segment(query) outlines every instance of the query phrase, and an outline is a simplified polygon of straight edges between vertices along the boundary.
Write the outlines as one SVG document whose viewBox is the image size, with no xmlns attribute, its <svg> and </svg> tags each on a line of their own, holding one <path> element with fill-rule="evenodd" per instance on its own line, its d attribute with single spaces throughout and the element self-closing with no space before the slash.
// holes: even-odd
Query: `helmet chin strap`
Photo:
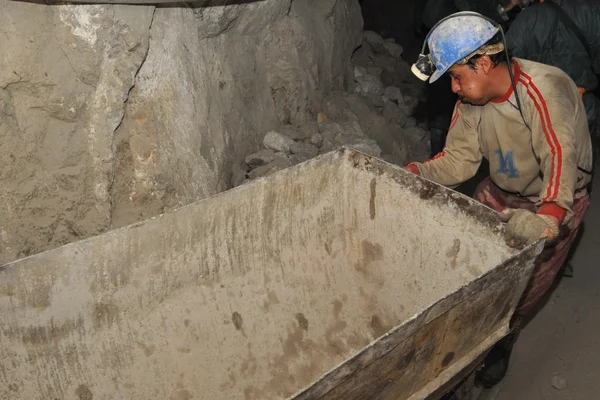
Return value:
<svg viewBox="0 0 600 400">
<path fill-rule="evenodd" d="M 524 117 L 520 100 L 517 90 L 510 57 L 504 32 L 501 26 L 493 20 L 476 12 L 468 11 L 454 13 L 444 18 L 437 22 L 430 30 L 425 39 L 420 53 L 415 63 L 412 65 L 411 70 L 416 77 L 423 81 L 427 81 L 436 69 L 430 54 L 425 54 L 428 39 L 434 30 L 442 23 L 452 18 L 463 16 L 475 16 L 486 20 L 495 26 L 499 28 L 502 38 L 502 46 L 506 56 L 511 83 L 519 112 L 526 127 L 531 131 L 531 129 Z M 476 50 L 471 56 L 477 54 Z M 498 53 L 502 51 L 502 50 L 495 52 Z"/>
</svg>

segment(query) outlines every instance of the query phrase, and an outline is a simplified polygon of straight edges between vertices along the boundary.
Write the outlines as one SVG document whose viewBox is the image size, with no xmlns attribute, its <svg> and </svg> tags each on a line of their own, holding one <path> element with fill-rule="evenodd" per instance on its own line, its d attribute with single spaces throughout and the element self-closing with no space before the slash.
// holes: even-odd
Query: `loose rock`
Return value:
<svg viewBox="0 0 600 400">
<path fill-rule="evenodd" d="M 378 108 L 382 108 L 384 105 L 384 98 L 381 96 L 374 94 L 370 93 L 366 93 L 366 97 L 373 106 Z"/>
<path fill-rule="evenodd" d="M 323 136 L 319 133 L 318 132 L 314 134 L 309 138 L 309 143 L 310 143 L 315 146 L 320 147 L 322 146 L 323 142 Z"/>
<path fill-rule="evenodd" d="M 363 152 L 363 153 L 377 157 L 380 157 L 381 153 L 381 150 L 375 141 L 367 138 L 361 138 L 357 139 L 353 139 L 346 142 L 342 144 L 345 146 Z"/>
<path fill-rule="evenodd" d="M 271 162 L 275 159 L 275 151 L 270 149 L 264 149 L 266 150 L 261 150 L 246 157 L 245 163 L 252 168 L 260 166 L 265 165 Z"/>
<path fill-rule="evenodd" d="M 316 121 L 312 120 L 303 124 L 299 127 L 299 131 L 300 131 L 302 139 L 306 139 L 311 137 L 316 133 L 318 133 L 318 124 Z"/>
<path fill-rule="evenodd" d="M 367 67 L 366 70 L 368 75 L 371 75 L 381 79 L 382 73 L 383 73 L 383 69 L 379 67 L 375 66 L 371 66 L 373 67 Z"/>
<path fill-rule="evenodd" d="M 339 123 L 335 122 L 331 122 L 327 121 L 320 124 L 319 125 L 319 131 L 323 136 L 326 141 L 329 136 L 332 138 L 339 133 L 343 133 L 343 129 L 341 125 Z"/>
<path fill-rule="evenodd" d="M 365 94 L 369 94 L 368 93 L 380 96 L 384 94 L 385 87 L 382 81 L 378 77 L 368 74 L 363 76 L 358 79 L 358 84 L 357 88 L 360 94 Z"/>
<path fill-rule="evenodd" d="M 310 155 L 303 153 L 299 154 L 292 154 L 290 157 L 290 161 L 293 165 L 301 163 L 308 160 L 312 158 Z"/>
<path fill-rule="evenodd" d="M 386 100 L 395 101 L 398 103 L 404 103 L 404 99 L 401 91 L 398 87 L 394 86 L 389 86 L 385 88 L 383 96 L 383 100 Z"/>
<path fill-rule="evenodd" d="M 323 139 L 323 143 L 320 152 L 322 154 L 340 148 L 343 138 L 342 129 L 340 125 L 336 123 L 331 123 L 330 128 L 322 132 Z"/>
<path fill-rule="evenodd" d="M 401 131 L 401 128 L 395 128 L 398 127 L 383 117 L 383 116 L 378 115 L 372 119 L 370 124 L 365 131 L 367 137 L 375 141 L 382 150 L 385 149 L 386 153 L 394 154 L 402 148 L 404 144 L 401 137 L 398 136 L 398 132 Z"/>
<path fill-rule="evenodd" d="M 314 157 L 318 154 L 319 150 L 320 149 L 316 146 L 309 143 L 300 142 L 296 142 L 291 146 L 290 150 L 292 154 L 300 154 L 307 155 L 309 158 Z"/>
<path fill-rule="evenodd" d="M 403 82 L 401 75 L 395 72 L 391 72 L 387 71 L 384 70 L 381 77 L 382 82 L 387 86 L 400 86 Z"/>
<path fill-rule="evenodd" d="M 352 56 L 352 64 L 363 67 L 374 66 L 373 59 L 375 55 L 371 48 L 368 44 L 364 44 L 356 50 Z"/>
<path fill-rule="evenodd" d="M 277 151 L 284 152 L 286 153 L 290 151 L 290 147 L 295 143 L 292 139 L 278 132 L 274 131 L 270 131 L 264 136 L 263 144 L 267 149 L 271 149 Z"/>
<path fill-rule="evenodd" d="M 339 124 L 341 128 L 341 133 L 345 136 L 365 136 L 365 134 L 358 120 L 353 120 L 349 121 L 345 121 Z"/>
<path fill-rule="evenodd" d="M 279 170 L 279 168 L 271 164 L 266 164 L 268 165 L 261 166 L 249 172 L 248 177 L 250 179 L 256 179 L 260 177 L 269 175 Z"/>
<path fill-rule="evenodd" d="M 382 46 L 384 44 L 384 40 L 380 35 L 375 32 L 371 31 L 364 31 L 363 34 L 363 41 L 374 47 L 378 46 Z"/>
<path fill-rule="evenodd" d="M 403 51 L 403 47 L 398 44 L 389 42 L 385 42 L 383 45 L 384 49 L 386 50 L 388 54 L 397 59 L 401 59 L 401 58 Z"/>
<path fill-rule="evenodd" d="M 368 68 L 358 65 L 354 67 L 354 76 L 357 80 L 362 77 L 368 74 L 367 69 Z"/>
<path fill-rule="evenodd" d="M 248 178 L 253 179 L 269 175 L 292 165 L 289 158 L 283 154 L 279 153 L 272 162 L 266 165 L 260 166 L 258 168 L 254 169 L 248 173 Z"/>
<path fill-rule="evenodd" d="M 427 131 L 424 129 L 420 127 L 414 126 L 410 127 L 404 127 L 403 131 L 405 136 L 408 136 L 416 140 L 420 140 L 424 138 L 429 136 Z"/>
<path fill-rule="evenodd" d="M 351 111 L 357 116 L 358 120 L 363 132 L 367 133 L 369 129 L 373 124 L 373 120 L 380 116 L 379 114 L 374 106 L 363 96 L 354 94 L 346 97 L 346 102 Z"/>
<path fill-rule="evenodd" d="M 419 99 L 409 94 L 405 94 L 407 95 L 403 95 L 404 101 L 404 103 L 408 109 L 412 110 L 418 104 L 419 100 Z"/>
<path fill-rule="evenodd" d="M 324 140 L 323 144 L 320 150 L 320 154 L 324 154 L 337 149 L 341 147 L 341 144 L 337 143 L 332 140 Z"/>
<path fill-rule="evenodd" d="M 340 144 L 340 145 L 344 144 L 344 135 L 342 134 L 338 134 L 334 137 L 333 142 L 336 144 Z"/>
<path fill-rule="evenodd" d="M 404 164 L 404 160 L 398 155 L 386 154 L 382 154 L 382 159 L 389 163 L 401 166 L 405 165 Z"/>
<path fill-rule="evenodd" d="M 373 59 L 375 66 L 379 67 L 383 70 L 388 72 L 395 73 L 397 72 L 396 66 L 397 60 L 390 56 L 385 54 L 377 54 Z"/>
<path fill-rule="evenodd" d="M 406 113 L 399 107 L 393 102 L 385 102 L 383 107 L 382 116 L 388 120 L 398 125 L 403 126 L 406 124 L 408 117 Z"/>
<path fill-rule="evenodd" d="M 409 65 L 406 61 L 402 60 L 398 60 L 395 66 L 395 72 L 397 73 L 401 80 L 406 81 L 410 81 L 416 79 L 412 73 L 411 70 L 411 65 Z"/>
<path fill-rule="evenodd" d="M 292 125 L 287 124 L 282 127 L 281 126 L 280 133 L 283 135 L 293 140 L 301 140 L 306 138 L 310 136 L 310 134 L 306 135 L 306 131 L 302 131 L 302 130 Z"/>
<path fill-rule="evenodd" d="M 335 121 L 358 120 L 358 118 L 349 108 L 346 102 L 345 97 L 343 93 L 336 92 L 331 94 L 324 100 L 323 110 L 327 116 L 328 115 L 331 120 Z"/>
<path fill-rule="evenodd" d="M 405 128 L 416 127 L 416 120 L 414 118 L 410 117 L 406 120 L 405 126 L 404 126 Z"/>
</svg>

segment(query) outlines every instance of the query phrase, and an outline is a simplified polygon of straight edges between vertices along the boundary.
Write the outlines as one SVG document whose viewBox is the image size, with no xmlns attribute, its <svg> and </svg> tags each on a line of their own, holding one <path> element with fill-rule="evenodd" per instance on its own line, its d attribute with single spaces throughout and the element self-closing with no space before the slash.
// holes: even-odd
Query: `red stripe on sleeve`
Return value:
<svg viewBox="0 0 600 400">
<path fill-rule="evenodd" d="M 452 130 L 458 120 L 459 116 L 458 107 L 463 103 L 459 100 L 458 100 L 455 105 L 455 109 L 454 114 L 452 117 L 450 126 L 448 130 L 448 132 Z"/>
<path fill-rule="evenodd" d="M 448 131 L 451 131 L 455 125 L 458 120 L 459 116 L 458 112 L 457 110 L 451 121 L 450 127 L 449 127 Z"/>
<path fill-rule="evenodd" d="M 454 114 L 451 120 L 451 123 L 448 132 L 450 132 L 456 124 L 458 120 L 460 115 L 459 116 L 458 107 L 463 103 L 459 100 L 456 102 Z M 443 150 L 432 158 L 424 161 L 421 163 L 424 164 L 436 160 L 445 156 L 446 155 L 445 151 L 445 147 Z"/>
<path fill-rule="evenodd" d="M 547 191 L 545 197 L 541 200 L 547 202 L 555 201 L 558 195 L 562 170 L 562 149 L 552 125 L 546 102 L 538 89 L 527 74 L 522 71 L 519 80 L 527 89 L 527 93 L 534 103 L 540 117 L 542 127 L 547 142 L 551 150 L 552 155 L 551 164 L 551 174 Z M 524 76 L 527 80 L 523 79 Z"/>
<path fill-rule="evenodd" d="M 446 153 L 445 154 L 445 149 L 443 150 L 432 158 L 424 161 L 423 162 L 422 164 L 426 164 L 427 163 L 438 159 L 444 157 Z"/>
</svg>

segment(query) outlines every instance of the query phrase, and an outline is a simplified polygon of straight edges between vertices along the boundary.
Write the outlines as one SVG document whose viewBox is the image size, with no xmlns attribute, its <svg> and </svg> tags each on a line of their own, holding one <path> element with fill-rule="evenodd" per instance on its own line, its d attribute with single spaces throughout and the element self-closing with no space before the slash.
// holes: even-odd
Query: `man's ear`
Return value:
<svg viewBox="0 0 600 400">
<path fill-rule="evenodd" d="M 483 55 L 477 60 L 477 64 L 479 64 L 479 67 L 486 76 L 493 67 L 493 63 L 490 58 L 489 55 Z"/>
</svg>

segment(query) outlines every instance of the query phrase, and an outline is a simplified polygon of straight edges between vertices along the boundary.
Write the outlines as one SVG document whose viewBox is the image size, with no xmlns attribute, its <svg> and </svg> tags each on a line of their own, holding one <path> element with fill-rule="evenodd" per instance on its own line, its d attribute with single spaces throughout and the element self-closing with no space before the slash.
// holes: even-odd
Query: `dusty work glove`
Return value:
<svg viewBox="0 0 600 400">
<path fill-rule="evenodd" d="M 547 215 L 541 214 L 537 214 L 525 209 L 506 209 L 501 214 L 503 221 L 507 222 L 506 233 L 505 235 L 507 244 L 512 247 L 519 247 L 533 243 L 541 238 L 551 241 L 557 238 L 559 233 L 559 222 L 557 218 Z"/>
</svg>

